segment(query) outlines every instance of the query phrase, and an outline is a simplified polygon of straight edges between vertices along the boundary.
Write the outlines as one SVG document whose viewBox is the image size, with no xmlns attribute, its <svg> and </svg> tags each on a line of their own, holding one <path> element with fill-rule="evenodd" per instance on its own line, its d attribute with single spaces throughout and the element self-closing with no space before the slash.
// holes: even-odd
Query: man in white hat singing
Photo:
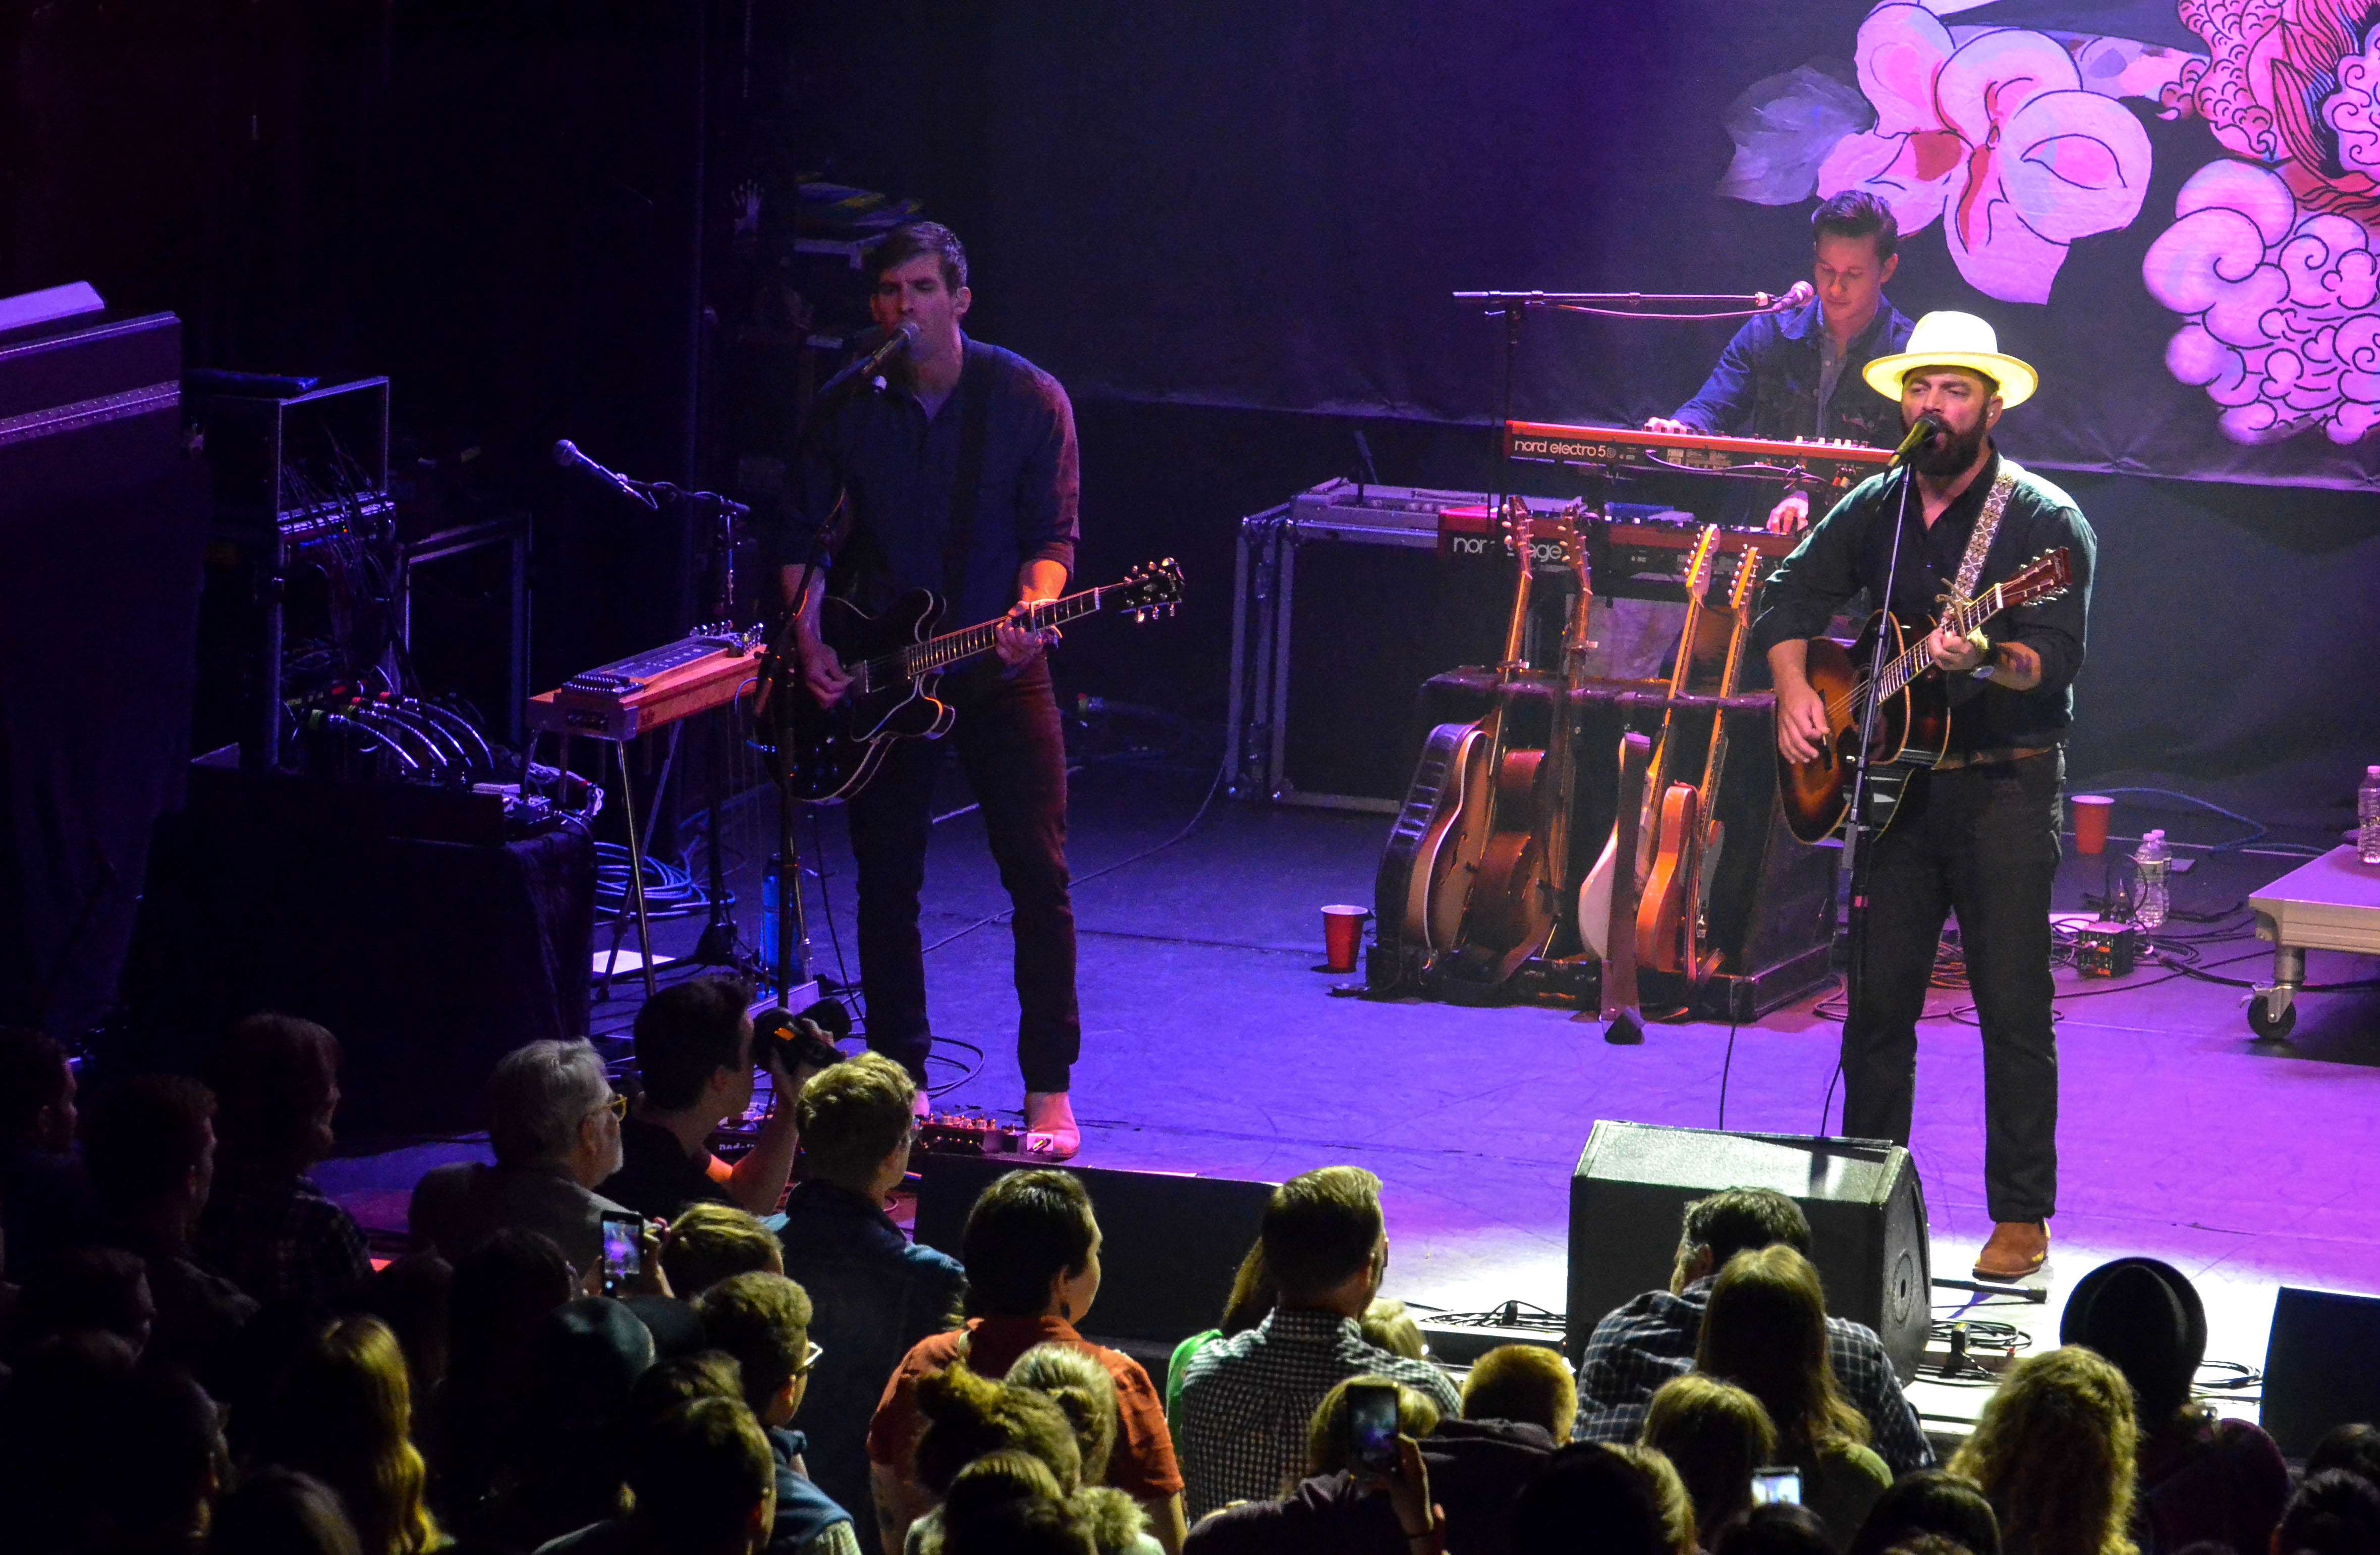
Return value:
<svg viewBox="0 0 2380 1555">
<path fill-rule="evenodd" d="M 2048 550 L 2069 550 L 2073 580 L 2063 595 L 1994 615 L 1973 638 L 1928 631 L 1924 645 L 1949 689 L 1949 753 L 1929 771 L 1913 772 L 1871 859 L 1867 946 L 1857 1004 L 1844 1021 L 1845 1135 L 1908 1142 L 1913 1115 L 1916 1030 L 1946 916 L 1954 911 L 1985 1052 L 1986 1193 L 1994 1228 L 1974 1266 L 1980 1279 L 2019 1280 L 2045 1264 L 2056 1187 L 2057 1059 L 2052 1027 L 2049 908 L 2058 859 L 2064 738 L 2072 715 L 2071 683 L 2083 660 L 2095 540 L 2069 494 L 1998 454 L 1990 434 L 2003 413 L 2030 398 L 2039 383 L 2034 368 L 1999 351 L 1992 326 L 1970 313 L 1938 311 L 1922 317 L 1903 351 L 1868 363 L 1865 383 L 1898 404 L 1904 428 L 1932 422 L 1930 436 L 1908 459 L 1913 487 L 1889 604 L 1915 630 L 1937 618 L 1945 593 L 1973 598 Z M 1776 685 L 1778 748 L 1789 761 L 1811 761 L 1830 733 L 1828 711 L 1805 673 L 1808 640 L 1823 632 L 1834 612 L 1863 589 L 1880 601 L 1891 568 L 1904 478 L 1896 471 L 1871 478 L 1840 501 L 1771 577 L 1753 637 Z"/>
</svg>

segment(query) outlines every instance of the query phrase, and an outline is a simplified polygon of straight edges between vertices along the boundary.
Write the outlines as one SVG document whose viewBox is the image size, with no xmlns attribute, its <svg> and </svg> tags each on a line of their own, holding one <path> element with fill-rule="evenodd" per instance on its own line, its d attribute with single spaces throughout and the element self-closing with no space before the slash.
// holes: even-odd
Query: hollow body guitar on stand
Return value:
<svg viewBox="0 0 2380 1555">
<path fill-rule="evenodd" d="M 1553 810 L 1566 809 L 1570 783 L 1567 739 L 1547 750 L 1510 748 L 1511 703 L 1528 667 L 1522 654 L 1535 577 L 1530 539 L 1546 531 L 1517 498 L 1510 500 L 1500 528 L 1520 564 L 1495 699 L 1487 716 L 1470 723 L 1439 724 L 1426 742 L 1414 784 L 1392 832 L 1376 881 L 1376 907 L 1383 925 L 1394 925 L 1400 953 L 1437 972 L 1465 966 L 1465 980 L 1492 984 L 1549 938 L 1555 916 L 1543 888 L 1548 868 L 1559 869 L 1537 825 Z M 1574 528 L 1565 519 L 1555 533 L 1567 566 L 1581 555 Z M 1583 640 L 1584 611 L 1576 613 L 1565 645 Z M 1557 711 L 1556 724 L 1568 727 L 1567 709 Z"/>
<path fill-rule="evenodd" d="M 1684 792 L 1673 795 L 1668 774 L 1677 746 L 1678 714 L 1673 707 L 1665 712 L 1660 732 L 1653 745 L 1635 832 L 1635 846 L 1622 857 L 1623 828 L 1617 824 L 1581 887 L 1577 917 L 1586 950 L 1597 958 L 1610 958 L 1614 934 L 1628 931 L 1614 923 L 1627 918 L 1611 911 L 1618 870 L 1630 869 L 1631 895 L 1637 904 L 1634 922 L 1643 924 L 1646 890 L 1663 835 L 1699 832 L 1701 813 L 1692 786 L 1674 785 Z M 1689 561 L 1685 580 L 1686 610 L 1669 689 L 1671 698 L 1683 694 L 1689 685 L 1719 530 L 1715 525 L 1705 527 Z M 1631 945 L 1639 960 L 1646 958 L 1641 931 Z"/>
<path fill-rule="evenodd" d="M 1640 896 L 1635 923 L 1638 965 L 1683 977 L 1698 987 L 1718 968 L 1719 958 L 1704 951 L 1707 928 L 1704 909 L 1724 837 L 1717 803 L 1727 751 L 1726 712 L 1715 708 L 1700 784 L 1671 783 L 1660 801 L 1658 840 Z M 1718 687 L 1720 699 L 1732 697 L 1737 690 L 1759 575 L 1757 547 L 1746 544 L 1727 606 L 1730 621 L 1726 655 Z"/>
<path fill-rule="evenodd" d="M 1933 766 L 1947 752 L 1950 725 L 1947 689 L 1925 645 L 1933 626 L 1910 626 L 1888 609 L 1876 611 L 1852 649 L 1823 637 L 1809 642 L 1806 663 L 1808 681 L 1823 700 L 1828 730 L 1814 759 L 1801 763 L 1778 756 L 1780 798 L 1790 829 L 1803 843 L 1816 844 L 1841 830 L 1848 817 L 1864 715 L 1873 700 L 1874 753 L 1869 769 L 1869 819 L 1877 833 L 1889 824 L 1909 774 Z M 1985 590 L 1973 601 L 1952 601 L 1938 625 L 1953 638 L 1969 636 L 2002 611 L 2057 597 L 2071 584 L 2070 553 L 2063 547 L 2037 556 L 2010 578 Z M 1888 655 L 1871 699 L 1865 674 L 1880 634 Z"/>
<path fill-rule="evenodd" d="M 848 799 L 872 779 L 896 739 L 939 737 L 951 728 L 956 711 L 932 695 L 941 674 L 992 651 L 995 628 L 1011 622 L 1007 616 L 938 636 L 932 630 L 944 607 L 939 597 L 921 589 L 905 592 L 880 614 L 871 615 L 832 597 L 821 604 L 820 637 L 853 679 L 847 693 L 832 707 L 820 708 L 781 650 L 771 671 L 784 684 L 772 686 L 761 714 L 775 743 L 778 765 L 791 797 L 809 804 Z M 1045 630 L 1100 611 L 1113 609 L 1143 620 L 1169 615 L 1184 595 L 1184 576 L 1172 558 L 1135 567 L 1123 581 L 1030 605 L 1014 624 L 1029 631 Z"/>
</svg>

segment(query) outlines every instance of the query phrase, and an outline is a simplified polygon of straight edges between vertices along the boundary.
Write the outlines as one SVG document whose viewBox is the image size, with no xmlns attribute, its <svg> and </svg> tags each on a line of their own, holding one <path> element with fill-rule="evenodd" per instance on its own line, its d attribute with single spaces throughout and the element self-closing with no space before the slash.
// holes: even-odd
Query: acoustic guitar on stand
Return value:
<svg viewBox="0 0 2380 1555">
<path fill-rule="evenodd" d="M 1842 828 L 1850 813 L 1851 789 L 1857 770 L 1863 713 L 1874 702 L 1874 750 L 1870 770 L 1870 812 L 1878 832 L 1888 826 L 1909 772 L 1933 766 L 1947 752 L 1950 725 L 1947 689 L 1925 644 L 1933 626 L 1912 626 L 1888 609 L 1879 609 L 1851 650 L 1828 638 L 1810 640 L 1805 666 L 1809 683 L 1822 699 L 1828 729 L 1813 759 L 1796 762 L 1778 754 L 1780 799 L 1792 834 L 1807 844 L 1821 842 Z M 2060 547 L 2036 557 L 2016 574 L 1970 601 L 1953 601 L 1937 625 L 1952 638 L 1967 637 L 2004 610 L 2056 598 L 2071 584 L 2070 553 Z M 1888 656 L 1872 699 L 1865 673 L 1881 635 Z"/>
<path fill-rule="evenodd" d="M 1638 965 L 1689 978 L 1698 987 L 1718 967 L 1717 956 L 1705 957 L 1700 948 L 1706 936 L 1704 908 L 1723 834 L 1717 818 L 1717 797 L 1727 752 L 1726 711 L 1715 707 L 1706 755 L 1699 784 L 1671 784 L 1661 800 L 1658 844 L 1640 898 L 1635 922 Z M 1717 695 L 1723 699 L 1735 694 L 1751 621 L 1750 603 L 1758 583 L 1760 553 L 1755 544 L 1746 543 L 1730 596 L 1730 631 Z"/>
<path fill-rule="evenodd" d="M 1560 924 L 1564 904 L 1570 812 L 1573 796 L 1575 710 L 1571 694 L 1583 672 L 1592 599 L 1584 553 L 1576 529 L 1565 516 L 1551 529 L 1559 568 L 1576 572 L 1581 582 L 1562 634 L 1562 675 L 1557 686 L 1544 747 L 1505 750 L 1496 772 L 1491 829 L 1463 911 L 1455 961 L 1440 970 L 1481 986 L 1501 985 L 1526 961 L 1545 953 Z M 1548 527 L 1539 523 L 1534 533 L 1548 538 Z"/>
<path fill-rule="evenodd" d="M 1636 844 L 1626 858 L 1620 856 L 1623 828 L 1617 824 L 1582 886 L 1577 911 L 1582 938 L 1588 952 L 1599 958 L 1610 955 L 1611 904 L 1616 872 L 1623 867 L 1631 870 L 1630 884 L 1641 894 L 1657 856 L 1670 787 L 1668 773 L 1674 747 L 1671 736 L 1677 720 L 1674 708 L 1665 711 L 1661 730 L 1652 747 L 1640 815 L 1633 830 Z M 1689 560 L 1685 577 L 1686 613 L 1668 692 L 1673 699 L 1687 689 L 1719 530 L 1717 525 L 1705 527 Z M 1699 826 L 1690 788 L 1675 804 L 1669 804 L 1669 820 L 1681 828 Z"/>
</svg>

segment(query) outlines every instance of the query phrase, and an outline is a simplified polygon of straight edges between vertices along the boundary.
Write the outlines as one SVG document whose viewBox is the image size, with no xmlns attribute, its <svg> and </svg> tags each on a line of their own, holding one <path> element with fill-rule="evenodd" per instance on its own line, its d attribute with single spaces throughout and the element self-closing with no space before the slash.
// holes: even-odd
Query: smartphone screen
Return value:
<svg viewBox="0 0 2380 1555">
<path fill-rule="evenodd" d="M 1394 1385 L 1356 1384 L 1347 1390 L 1351 1467 L 1358 1474 L 1392 1474 L 1398 1467 L 1399 1394 Z"/>
<path fill-rule="evenodd" d="M 1801 1503 L 1801 1470 L 1791 1465 L 1755 1468 L 1752 1482 L 1753 1501 L 1756 1506 L 1776 1502 Z"/>
<path fill-rule="evenodd" d="M 603 1274 L 603 1288 L 608 1295 L 631 1283 L 642 1273 L 642 1245 L 643 1218 L 633 1213 L 606 1213 L 601 1216 Z"/>
</svg>

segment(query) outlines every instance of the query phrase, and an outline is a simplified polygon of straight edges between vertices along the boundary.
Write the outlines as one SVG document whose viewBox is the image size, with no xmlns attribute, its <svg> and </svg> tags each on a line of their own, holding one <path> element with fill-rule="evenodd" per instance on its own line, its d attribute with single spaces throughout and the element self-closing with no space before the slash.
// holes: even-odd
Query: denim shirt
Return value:
<svg viewBox="0 0 2380 1555">
<path fill-rule="evenodd" d="M 1880 297 L 1876 315 L 1846 349 L 1833 398 L 1821 403 L 1825 328 L 1821 304 L 1815 299 L 1797 310 L 1756 316 L 1742 325 L 1698 394 L 1677 412 L 1675 419 L 1705 432 L 1778 439 L 1826 437 L 1890 447 L 1898 444 L 1902 431 L 1898 402 L 1874 392 L 1861 375 L 1869 361 L 1904 349 L 1913 323 Z"/>
<path fill-rule="evenodd" d="M 810 1336 L 823 1348 L 801 1407 L 800 1424 L 809 1447 L 804 1457 L 813 1482 L 853 1517 L 862 1551 L 878 1549 L 867 1447 L 868 1427 L 890 1377 L 917 1342 L 953 1326 L 965 1293 L 965 1270 L 946 1254 L 911 1243 L 883 1211 L 841 1187 L 812 1180 L 796 1184 L 787 1200 L 781 1236 L 786 1276 L 803 1287 L 815 1306 Z"/>
</svg>

